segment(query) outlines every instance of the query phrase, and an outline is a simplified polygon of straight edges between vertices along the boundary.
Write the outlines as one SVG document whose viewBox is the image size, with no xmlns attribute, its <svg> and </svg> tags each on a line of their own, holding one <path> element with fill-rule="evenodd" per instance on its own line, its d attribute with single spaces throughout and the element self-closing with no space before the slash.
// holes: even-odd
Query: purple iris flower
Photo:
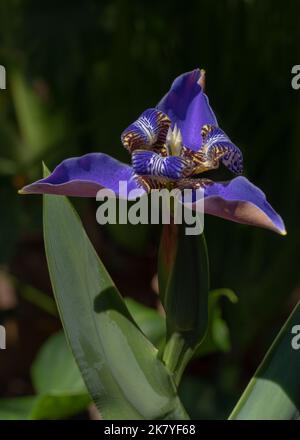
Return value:
<svg viewBox="0 0 300 440">
<path fill-rule="evenodd" d="M 128 193 L 134 189 L 139 190 L 140 196 L 156 188 L 168 187 L 166 188 L 192 189 L 203 188 L 205 213 L 210 214 L 241 223 L 267 228 L 284 235 L 287 233 L 282 219 L 267 201 L 264 193 L 246 178 L 240 175 L 243 170 L 243 158 L 240 150 L 219 127 L 204 90 L 204 71 L 197 69 L 177 77 L 168 92 L 155 108 L 148 109 L 122 133 L 121 138 L 123 144 L 131 156 L 131 167 L 103 153 L 91 153 L 80 157 L 66 159 L 47 177 L 24 187 L 20 193 L 53 194 L 84 197 L 95 197 L 99 189 L 107 188 L 119 195 L 119 181 L 126 181 Z M 217 182 L 207 178 L 207 173 L 218 168 L 221 164 L 238 176 L 228 181 Z"/>
</svg>

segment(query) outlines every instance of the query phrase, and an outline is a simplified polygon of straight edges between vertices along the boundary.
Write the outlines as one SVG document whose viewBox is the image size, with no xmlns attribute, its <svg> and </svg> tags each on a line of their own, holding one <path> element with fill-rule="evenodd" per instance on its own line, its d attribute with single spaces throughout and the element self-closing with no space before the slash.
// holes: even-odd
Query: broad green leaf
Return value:
<svg viewBox="0 0 300 440">
<path fill-rule="evenodd" d="M 85 410 L 91 400 L 89 396 L 72 354 L 68 346 L 63 331 L 51 336 L 42 347 L 33 363 L 31 370 L 32 382 L 37 393 L 36 396 L 25 397 L 6 399 L 0 400 L 0 419 L 26 419 L 30 420 L 47 419 L 63 419 L 74 415 Z"/>
<path fill-rule="evenodd" d="M 157 350 L 141 332 L 132 318 L 125 304 L 91 244 L 78 217 L 67 199 L 61 196 L 44 196 L 44 237 L 49 270 L 54 292 L 66 334 L 86 385 L 100 412 L 104 419 L 139 419 L 188 418 L 177 395 L 175 386 L 167 370 L 157 356 Z"/>
<path fill-rule="evenodd" d="M 143 305 L 137 302 L 131 298 L 126 298 L 125 301 L 128 308 L 135 321 L 143 332 L 152 343 L 157 347 L 161 344 L 164 339 L 165 335 L 165 330 L 166 326 L 165 322 L 165 318 L 161 315 L 154 309 Z"/>
<path fill-rule="evenodd" d="M 63 332 L 58 333 L 53 335 L 48 339 L 39 352 L 32 366 L 31 371 L 32 379 L 35 390 L 39 394 L 66 395 L 70 396 L 74 394 L 87 394 L 87 391 L 74 358 L 68 346 Z"/>
<path fill-rule="evenodd" d="M 209 275 L 207 250 L 204 235 L 197 236 L 185 235 L 185 226 L 172 224 L 164 226 L 160 247 L 158 273 L 160 294 L 166 313 L 167 332 L 165 348 L 162 357 L 178 383 L 185 367 L 194 354 L 196 349 L 204 337 L 207 329 L 208 317 L 208 307 Z"/>
<path fill-rule="evenodd" d="M 291 420 L 300 419 L 300 346 L 299 342 L 300 308 L 300 301 L 282 328 L 245 391 L 231 414 L 230 419 L 255 420 Z"/>
</svg>

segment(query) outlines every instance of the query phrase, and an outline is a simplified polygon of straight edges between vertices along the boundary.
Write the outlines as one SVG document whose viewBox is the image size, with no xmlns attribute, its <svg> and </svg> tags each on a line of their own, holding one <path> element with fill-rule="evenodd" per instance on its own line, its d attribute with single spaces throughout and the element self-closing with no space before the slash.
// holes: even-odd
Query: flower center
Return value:
<svg viewBox="0 0 300 440">
<path fill-rule="evenodd" d="M 182 144 L 182 136 L 180 130 L 175 123 L 173 130 L 170 126 L 169 128 L 166 139 L 166 145 L 168 152 L 169 155 L 176 156 L 180 156 L 181 154 L 183 145 Z"/>
</svg>

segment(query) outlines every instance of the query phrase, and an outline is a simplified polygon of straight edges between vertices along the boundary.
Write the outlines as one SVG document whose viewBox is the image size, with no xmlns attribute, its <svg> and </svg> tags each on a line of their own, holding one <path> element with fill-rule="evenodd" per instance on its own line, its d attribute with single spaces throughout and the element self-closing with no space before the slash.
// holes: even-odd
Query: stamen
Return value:
<svg viewBox="0 0 300 440">
<path fill-rule="evenodd" d="M 170 127 L 167 134 L 166 141 L 166 145 L 168 149 L 169 154 L 175 156 L 180 156 L 182 151 L 182 136 L 180 130 L 177 126 L 176 123 L 172 131 L 171 127 Z"/>
</svg>

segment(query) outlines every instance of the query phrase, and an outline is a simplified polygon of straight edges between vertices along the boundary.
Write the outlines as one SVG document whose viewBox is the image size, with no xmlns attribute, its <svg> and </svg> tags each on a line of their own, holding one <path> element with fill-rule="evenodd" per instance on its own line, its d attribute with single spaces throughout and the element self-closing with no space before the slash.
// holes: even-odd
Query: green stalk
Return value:
<svg viewBox="0 0 300 440">
<path fill-rule="evenodd" d="M 194 350 L 186 344 L 184 339 L 181 334 L 177 333 L 173 333 L 170 338 L 167 342 L 164 350 L 162 359 L 168 369 L 173 376 L 174 382 L 178 386 L 185 368 L 192 357 L 194 353 Z"/>
<path fill-rule="evenodd" d="M 185 235 L 185 225 L 164 225 L 159 254 L 159 267 L 158 272 L 159 276 L 160 296 L 166 312 L 167 331 L 165 348 L 160 355 L 168 370 L 172 373 L 175 383 L 178 385 L 185 368 L 204 337 L 207 329 L 208 309 L 209 274 L 207 250 L 204 235 L 196 236 Z"/>
</svg>

